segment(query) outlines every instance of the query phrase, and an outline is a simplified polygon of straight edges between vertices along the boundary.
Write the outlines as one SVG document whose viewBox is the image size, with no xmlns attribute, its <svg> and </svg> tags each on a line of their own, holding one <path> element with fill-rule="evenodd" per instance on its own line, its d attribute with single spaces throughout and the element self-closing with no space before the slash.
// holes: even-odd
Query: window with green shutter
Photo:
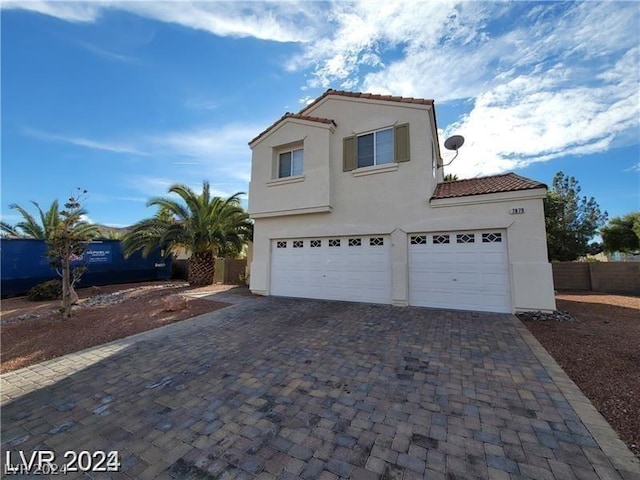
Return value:
<svg viewBox="0 0 640 480">
<path fill-rule="evenodd" d="M 353 171 L 356 167 L 356 137 L 354 136 L 343 138 L 343 171 Z"/>
<path fill-rule="evenodd" d="M 395 139 L 394 148 L 395 146 L 394 152 L 395 162 L 405 162 L 410 160 L 410 148 L 409 127 L 409 123 L 394 126 L 394 133 Z"/>
<path fill-rule="evenodd" d="M 393 127 L 344 138 L 343 143 L 343 171 L 351 171 L 355 169 L 398 162 L 405 162 L 410 160 L 409 124 L 401 124 Z"/>
</svg>

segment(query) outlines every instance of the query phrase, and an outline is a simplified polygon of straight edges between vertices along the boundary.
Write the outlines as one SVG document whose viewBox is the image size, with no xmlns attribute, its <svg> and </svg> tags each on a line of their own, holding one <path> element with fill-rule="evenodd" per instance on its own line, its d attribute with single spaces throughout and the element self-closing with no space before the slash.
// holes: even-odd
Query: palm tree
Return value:
<svg viewBox="0 0 640 480">
<path fill-rule="evenodd" d="M 53 236 L 61 222 L 61 218 L 58 200 L 54 200 L 48 210 L 43 211 L 37 202 L 30 201 L 37 208 L 39 216 L 39 221 L 22 206 L 15 204 L 9 206 L 11 209 L 16 210 L 22 215 L 23 220 L 12 226 L 6 222 L 0 222 L 0 230 L 6 235 L 11 238 L 24 238 L 41 239 L 47 241 L 52 240 Z M 90 238 L 96 236 L 98 232 L 96 226 L 82 220 L 74 226 L 74 231 L 78 236 Z M 80 216 L 87 213 L 82 208 L 79 212 Z"/>
<path fill-rule="evenodd" d="M 239 196 L 244 193 L 240 192 L 226 199 L 211 196 L 209 182 L 203 181 L 202 193 L 198 194 L 184 184 L 174 184 L 169 188 L 168 193 L 177 195 L 181 201 L 166 197 L 153 197 L 146 205 L 160 207 L 155 216 L 141 221 L 132 226 L 123 239 L 123 251 L 127 256 L 141 249 L 144 257 L 156 248 L 164 249 L 167 253 L 172 252 L 181 247 L 190 252 L 188 282 L 192 286 L 208 285 L 213 283 L 216 256 L 223 257 L 237 256 L 242 250 L 242 246 L 252 237 L 253 226 L 246 211 L 240 205 Z"/>
</svg>

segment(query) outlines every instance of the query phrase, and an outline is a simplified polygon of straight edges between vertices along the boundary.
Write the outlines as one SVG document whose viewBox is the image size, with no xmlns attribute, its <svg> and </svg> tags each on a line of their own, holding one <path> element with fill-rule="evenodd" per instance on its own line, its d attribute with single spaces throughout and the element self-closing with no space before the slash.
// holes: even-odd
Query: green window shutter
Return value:
<svg viewBox="0 0 640 480">
<path fill-rule="evenodd" d="M 405 162 L 410 160 L 410 148 L 409 127 L 409 123 L 395 126 L 394 129 L 395 138 L 394 145 L 394 154 L 396 162 Z"/>
<path fill-rule="evenodd" d="M 356 169 L 356 139 L 354 135 L 350 137 L 345 137 L 343 140 L 343 171 L 347 172 Z"/>
</svg>

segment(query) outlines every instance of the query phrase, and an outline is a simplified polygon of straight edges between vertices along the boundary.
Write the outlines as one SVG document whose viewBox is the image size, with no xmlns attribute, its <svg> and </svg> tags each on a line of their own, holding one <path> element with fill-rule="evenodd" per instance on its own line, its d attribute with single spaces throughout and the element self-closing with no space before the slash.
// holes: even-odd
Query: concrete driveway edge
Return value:
<svg viewBox="0 0 640 480">
<path fill-rule="evenodd" d="M 591 402 L 523 323 L 517 317 L 512 316 L 515 327 L 534 354 L 545 368 L 553 380 L 603 451 L 609 458 L 616 469 L 626 477 L 623 473 L 630 472 L 640 476 L 640 460 L 631 452 L 606 420 L 593 405 Z"/>
</svg>

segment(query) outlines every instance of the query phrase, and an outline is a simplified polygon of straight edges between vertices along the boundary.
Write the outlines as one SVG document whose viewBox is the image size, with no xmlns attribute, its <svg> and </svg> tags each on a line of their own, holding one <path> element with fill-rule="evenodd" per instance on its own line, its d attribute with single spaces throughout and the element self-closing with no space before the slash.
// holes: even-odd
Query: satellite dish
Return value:
<svg viewBox="0 0 640 480">
<path fill-rule="evenodd" d="M 459 135 L 454 135 L 445 140 L 445 141 L 444 145 L 446 149 L 451 150 L 457 151 L 464 143 L 465 140 L 463 136 Z"/>
<path fill-rule="evenodd" d="M 448 150 L 454 150 L 456 153 L 451 160 L 447 163 L 442 165 L 444 167 L 449 166 L 458 156 L 458 150 L 464 143 L 464 137 L 461 135 L 452 135 L 444 141 L 444 147 Z"/>
</svg>

